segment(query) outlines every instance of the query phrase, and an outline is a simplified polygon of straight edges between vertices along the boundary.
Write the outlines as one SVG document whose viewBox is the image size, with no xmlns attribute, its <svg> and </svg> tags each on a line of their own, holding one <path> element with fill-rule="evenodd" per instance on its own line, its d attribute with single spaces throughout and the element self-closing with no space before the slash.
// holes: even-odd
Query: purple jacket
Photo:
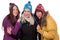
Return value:
<svg viewBox="0 0 60 40">
<path fill-rule="evenodd" d="M 16 22 L 15 26 L 12 25 L 11 22 L 8 21 L 6 16 L 3 21 L 3 24 L 2 24 L 4 28 L 4 36 L 3 40 L 17 40 L 15 39 L 10 36 L 9 35 L 7 32 L 7 27 L 11 27 L 12 29 L 12 31 L 11 31 L 13 35 L 16 35 L 18 31 L 20 28 L 20 23 Z"/>
</svg>

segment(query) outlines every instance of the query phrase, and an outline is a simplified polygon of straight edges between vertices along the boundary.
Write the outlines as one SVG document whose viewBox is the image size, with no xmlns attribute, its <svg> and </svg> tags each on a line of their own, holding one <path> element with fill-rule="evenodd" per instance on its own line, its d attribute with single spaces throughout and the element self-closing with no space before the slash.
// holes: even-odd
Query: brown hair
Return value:
<svg viewBox="0 0 60 40">
<path fill-rule="evenodd" d="M 8 20 L 12 23 L 13 27 L 15 25 L 14 18 L 13 11 L 13 7 L 16 6 L 18 11 L 18 15 L 16 17 L 17 20 L 19 17 L 20 12 L 18 8 L 18 6 L 13 3 L 8 4 L 10 5 L 9 9 L 10 13 L 8 16 Z"/>
<path fill-rule="evenodd" d="M 41 10 L 36 10 L 34 15 L 36 20 L 36 23 L 40 25 L 42 28 L 42 26 L 46 26 L 47 24 L 46 18 L 48 13 L 48 11 L 41 14 L 43 14 L 43 17 L 40 19 L 38 19 L 37 15 L 36 17 L 36 12 L 42 12 Z"/>
</svg>

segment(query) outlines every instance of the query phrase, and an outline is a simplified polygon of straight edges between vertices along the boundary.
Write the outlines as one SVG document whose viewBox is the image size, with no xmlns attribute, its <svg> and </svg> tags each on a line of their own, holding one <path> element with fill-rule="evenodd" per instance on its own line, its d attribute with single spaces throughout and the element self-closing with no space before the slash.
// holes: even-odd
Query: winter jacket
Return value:
<svg viewBox="0 0 60 40">
<path fill-rule="evenodd" d="M 6 16 L 3 21 L 3 24 L 2 24 L 4 28 L 4 36 L 3 40 L 16 40 L 17 38 L 17 36 L 16 36 L 20 28 L 20 23 L 18 22 L 17 21 L 14 27 L 8 19 L 8 16 Z M 11 27 L 12 29 L 11 33 L 13 33 L 11 35 L 7 33 L 7 27 Z"/>
<path fill-rule="evenodd" d="M 53 18 L 50 16 L 49 12 L 47 12 L 47 15 L 43 16 L 43 18 L 42 19 L 46 18 L 45 19 L 46 23 L 42 20 L 43 22 L 41 23 L 43 24 L 40 29 L 37 30 L 37 33 L 38 31 L 41 35 L 41 40 L 59 40 L 57 29 L 57 25 Z"/>
</svg>

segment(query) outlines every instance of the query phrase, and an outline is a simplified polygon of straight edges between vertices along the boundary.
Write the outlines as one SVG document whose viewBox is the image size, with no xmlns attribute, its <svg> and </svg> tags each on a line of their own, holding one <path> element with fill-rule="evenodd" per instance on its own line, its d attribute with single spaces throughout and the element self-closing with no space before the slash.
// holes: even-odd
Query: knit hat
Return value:
<svg viewBox="0 0 60 40">
<path fill-rule="evenodd" d="M 38 4 L 35 11 L 42 11 L 40 12 L 45 13 L 45 10 L 43 6 L 41 5 L 43 4 Z"/>
<path fill-rule="evenodd" d="M 25 4 L 24 9 L 25 11 L 25 9 L 29 9 L 32 14 L 32 6 L 30 1 L 29 0 L 27 4 Z"/>
</svg>

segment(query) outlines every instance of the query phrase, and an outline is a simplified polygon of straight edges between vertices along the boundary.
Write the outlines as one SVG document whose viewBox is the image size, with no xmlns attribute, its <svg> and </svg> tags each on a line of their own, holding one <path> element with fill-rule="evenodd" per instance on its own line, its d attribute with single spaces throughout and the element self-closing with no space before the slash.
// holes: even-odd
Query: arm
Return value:
<svg viewBox="0 0 60 40">
<path fill-rule="evenodd" d="M 53 39 L 55 34 L 55 31 L 51 30 L 49 31 L 45 31 L 41 29 L 38 29 L 37 32 L 38 32 L 44 37 L 49 39 Z"/>
<path fill-rule="evenodd" d="M 4 33 L 7 33 L 7 18 L 6 17 L 3 19 L 2 26 L 4 29 Z"/>
<path fill-rule="evenodd" d="M 12 34 L 16 35 L 18 31 L 20 28 L 20 19 L 18 19 L 16 23 L 14 28 L 13 28 L 11 32 L 12 32 Z"/>
<path fill-rule="evenodd" d="M 18 31 L 20 28 L 20 23 L 18 21 L 15 25 L 15 26 L 11 31 L 12 34 L 16 35 Z"/>
</svg>

